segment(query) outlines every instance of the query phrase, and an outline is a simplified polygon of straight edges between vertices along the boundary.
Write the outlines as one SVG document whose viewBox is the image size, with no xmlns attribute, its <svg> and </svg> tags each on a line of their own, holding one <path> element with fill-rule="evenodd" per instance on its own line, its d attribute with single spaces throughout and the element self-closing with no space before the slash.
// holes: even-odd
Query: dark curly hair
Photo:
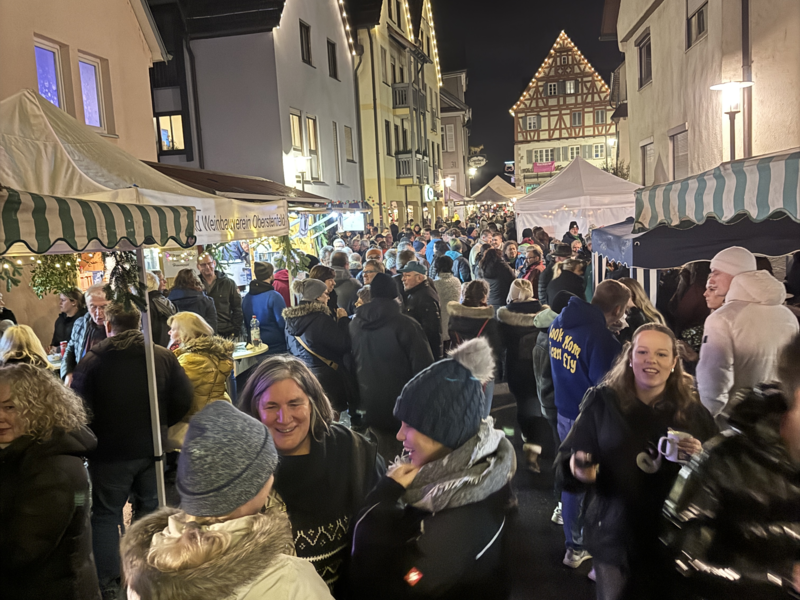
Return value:
<svg viewBox="0 0 800 600">
<path fill-rule="evenodd" d="M 501 251 L 494 248 L 492 248 L 484 252 L 479 264 L 479 268 L 485 277 L 494 278 L 498 276 L 501 270 L 510 270 L 510 268 L 506 262 Z"/>
<path fill-rule="evenodd" d="M 309 273 L 309 277 L 323 282 L 331 279 L 335 279 L 335 273 L 332 268 L 320 264 L 313 267 Z"/>
<path fill-rule="evenodd" d="M 186 269 L 181 269 L 177 274 L 173 282 L 173 289 L 185 289 L 199 291 L 203 291 L 203 287 L 199 278 L 193 270 L 188 268 Z"/>
<path fill-rule="evenodd" d="M 487 300 L 490 289 L 488 283 L 481 279 L 477 279 L 468 283 L 464 293 L 463 306 L 472 307 L 487 307 Z"/>
</svg>

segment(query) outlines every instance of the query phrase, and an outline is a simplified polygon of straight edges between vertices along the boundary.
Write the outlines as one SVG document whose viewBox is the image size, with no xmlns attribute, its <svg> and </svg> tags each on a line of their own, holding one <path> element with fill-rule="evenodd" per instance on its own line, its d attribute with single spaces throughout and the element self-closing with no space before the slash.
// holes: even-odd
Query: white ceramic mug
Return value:
<svg viewBox="0 0 800 600">
<path fill-rule="evenodd" d="M 690 454 L 678 448 L 678 444 L 680 440 L 691 438 L 691 434 L 685 432 L 675 431 L 669 428 L 667 436 L 661 437 L 658 443 L 658 452 L 669 461 L 683 464 L 688 463 L 691 458 Z"/>
</svg>

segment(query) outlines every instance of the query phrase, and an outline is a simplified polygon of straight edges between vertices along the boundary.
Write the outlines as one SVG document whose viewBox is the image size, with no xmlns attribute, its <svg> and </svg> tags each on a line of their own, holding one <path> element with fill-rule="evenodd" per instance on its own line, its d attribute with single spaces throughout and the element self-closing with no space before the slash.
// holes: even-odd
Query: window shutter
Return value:
<svg viewBox="0 0 800 600">
<path fill-rule="evenodd" d="M 566 92 L 566 81 L 559 81 L 557 85 L 557 93 L 560 95 L 564 95 Z"/>
<path fill-rule="evenodd" d="M 455 152 L 455 136 L 454 125 L 450 124 L 447 124 L 445 130 L 446 128 L 446 152 Z"/>
<path fill-rule="evenodd" d="M 582 158 L 587 159 L 591 159 L 592 157 L 592 146 L 590 145 L 582 145 L 581 148 L 582 154 Z"/>
<path fill-rule="evenodd" d="M 549 95 L 548 88 L 549 87 L 547 82 L 546 82 L 542 84 L 542 94 L 543 96 L 547 96 Z"/>
<path fill-rule="evenodd" d="M 673 179 L 683 179 L 689 175 L 688 156 L 688 132 L 685 131 L 672 137 L 673 145 Z"/>
<path fill-rule="evenodd" d="M 529 165 L 533 163 L 533 151 L 532 149 L 528 149 L 527 151 L 526 149 L 526 161 Z"/>
<path fill-rule="evenodd" d="M 575 79 L 577 80 L 574 80 L 575 92 L 575 94 L 579 94 L 581 90 L 581 83 L 579 79 Z"/>
</svg>

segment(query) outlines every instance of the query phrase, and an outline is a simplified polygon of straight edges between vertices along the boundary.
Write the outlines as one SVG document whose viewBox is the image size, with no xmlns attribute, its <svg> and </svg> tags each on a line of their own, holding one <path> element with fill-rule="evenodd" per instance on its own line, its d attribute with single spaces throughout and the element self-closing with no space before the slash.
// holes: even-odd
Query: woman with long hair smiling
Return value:
<svg viewBox="0 0 800 600">
<path fill-rule="evenodd" d="M 701 403 L 682 367 L 674 334 L 665 325 L 650 323 L 639 327 L 600 386 L 588 391 L 582 403 L 580 415 L 562 445 L 558 462 L 566 478 L 564 487 L 576 485 L 576 481 L 593 488 L 584 526 L 585 545 L 594 558 L 599 599 L 664 598 L 669 584 L 664 578 L 669 569 L 662 562 L 662 551 L 658 537 L 661 508 L 676 478 L 682 462 L 702 451 L 702 443 L 718 432 L 710 414 Z M 673 436 L 677 442 L 662 442 L 665 436 Z M 673 452 L 667 451 L 670 445 L 677 445 Z"/>
</svg>

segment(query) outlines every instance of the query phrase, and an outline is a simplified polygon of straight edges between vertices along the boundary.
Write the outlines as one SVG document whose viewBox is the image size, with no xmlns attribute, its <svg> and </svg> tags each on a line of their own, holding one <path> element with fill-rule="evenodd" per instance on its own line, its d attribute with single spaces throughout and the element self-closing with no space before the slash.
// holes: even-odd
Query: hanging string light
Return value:
<svg viewBox="0 0 800 600">
<path fill-rule="evenodd" d="M 339 0 L 339 5 L 342 22 L 345 30 L 345 35 L 348 41 L 350 51 L 353 57 L 356 55 L 355 47 L 355 43 L 352 35 L 352 30 L 350 26 L 348 18 L 345 7 L 344 0 Z"/>
</svg>

